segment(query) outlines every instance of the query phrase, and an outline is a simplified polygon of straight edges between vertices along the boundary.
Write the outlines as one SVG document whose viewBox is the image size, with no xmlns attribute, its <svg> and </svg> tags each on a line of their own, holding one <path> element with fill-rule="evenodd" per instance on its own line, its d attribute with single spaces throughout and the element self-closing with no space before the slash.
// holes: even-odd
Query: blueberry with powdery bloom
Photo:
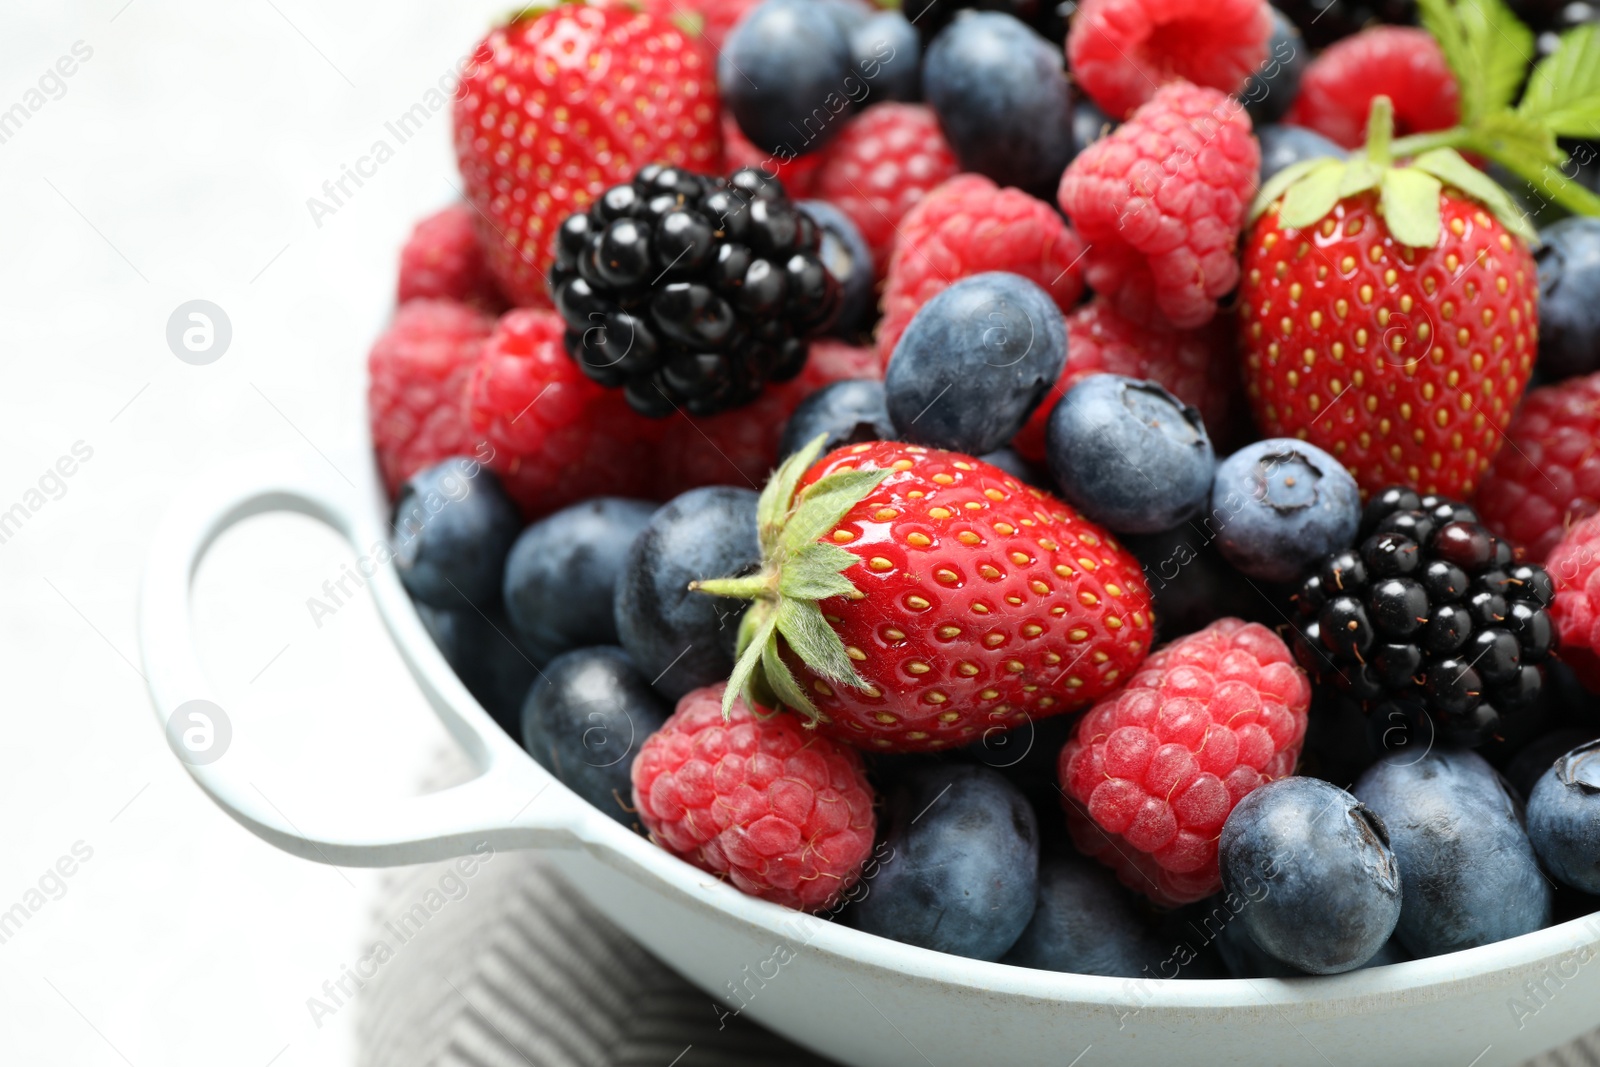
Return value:
<svg viewBox="0 0 1600 1067">
<path fill-rule="evenodd" d="M 1271 14 L 1273 28 L 1266 55 L 1239 94 L 1254 124 L 1260 126 L 1277 121 L 1286 113 L 1299 89 L 1301 77 L 1309 60 L 1309 50 L 1299 30 L 1282 12 L 1272 7 Z"/>
<path fill-rule="evenodd" d="M 838 313 L 827 333 L 850 341 L 870 333 L 876 313 L 877 297 L 873 255 L 859 229 L 851 219 L 831 203 L 820 200 L 802 200 L 796 205 L 816 223 L 821 235 L 816 256 L 839 283 L 841 292 Z"/>
<path fill-rule="evenodd" d="M 894 439 L 894 431 L 889 419 L 882 382 L 868 379 L 845 379 L 827 385 L 808 396 L 796 407 L 785 426 L 779 445 L 779 462 L 797 452 L 820 434 L 825 436 L 822 455 L 844 445 Z"/>
<path fill-rule="evenodd" d="M 1144 922 L 1132 894 L 1120 884 L 1109 870 L 1074 853 L 1048 858 L 1041 863 L 1037 904 L 1031 921 L 1001 962 L 1013 965 L 1068 973 L 1133 978 L 1142 977 L 1164 957 L 1166 951 Z"/>
<path fill-rule="evenodd" d="M 745 136 L 762 151 L 786 156 L 807 154 L 821 148 L 841 131 L 854 104 L 846 94 L 849 84 L 859 84 L 849 37 L 857 21 L 845 18 L 832 5 L 811 0 L 766 0 L 745 15 L 726 38 L 719 57 L 718 78 L 721 99 Z"/>
<path fill-rule="evenodd" d="M 399 491 L 392 515 L 395 566 L 405 590 L 414 600 L 437 608 L 495 610 L 500 604 L 502 577 L 508 553 L 521 528 L 521 517 L 496 475 L 473 459 L 454 456 L 411 476 Z"/>
<path fill-rule="evenodd" d="M 1255 442 L 1220 462 L 1213 482 L 1208 523 L 1218 532 L 1217 547 L 1230 564 L 1251 578 L 1276 582 L 1292 581 L 1308 566 L 1351 544 L 1359 528 L 1362 512 L 1359 491 L 1353 476 L 1326 451 L 1304 442 L 1283 437 Z"/>
<path fill-rule="evenodd" d="M 1336 143 L 1311 130 L 1289 124 L 1270 124 L 1261 126 L 1256 130 L 1260 149 L 1260 180 L 1263 185 L 1289 166 L 1309 160 L 1323 158 L 1345 159 L 1349 153 Z"/>
<path fill-rule="evenodd" d="M 1593 741 L 1580 745 L 1557 760 L 1535 785 L 1527 808 L 1528 834 L 1544 866 L 1562 883 L 1591 894 L 1600 894 L 1600 742 Z"/>
</svg>

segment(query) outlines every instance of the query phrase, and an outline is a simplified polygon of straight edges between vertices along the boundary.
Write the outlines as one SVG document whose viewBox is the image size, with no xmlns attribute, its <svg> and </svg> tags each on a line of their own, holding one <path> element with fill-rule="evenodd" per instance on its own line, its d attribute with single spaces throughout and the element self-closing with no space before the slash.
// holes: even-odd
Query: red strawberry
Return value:
<svg viewBox="0 0 1600 1067">
<path fill-rule="evenodd" d="M 1069 358 L 1058 382 L 1013 440 L 1012 446 L 1027 459 L 1040 463 L 1045 457 L 1045 428 L 1057 402 L 1081 378 L 1100 372 L 1156 381 L 1185 402 L 1200 410 L 1212 439 L 1220 442 L 1237 436 L 1235 414 L 1238 380 L 1233 323 L 1216 320 L 1197 330 L 1179 330 L 1158 322 L 1137 322 L 1121 315 L 1105 299 L 1098 297 L 1066 316 Z"/>
<path fill-rule="evenodd" d="M 1351 161 L 1317 160 L 1288 169 L 1265 188 L 1257 206 L 1268 205 L 1247 235 L 1240 298 L 1245 383 L 1259 426 L 1267 436 L 1296 436 L 1330 452 L 1351 471 L 1365 494 L 1399 482 L 1424 493 L 1467 497 L 1501 445 L 1500 429 L 1525 390 L 1537 345 L 1537 271 L 1520 232 L 1529 232 L 1502 190 L 1454 152 L 1443 148 L 1425 154 L 1403 170 L 1389 167 L 1387 101 L 1379 97 L 1366 156 Z M 1341 179 L 1358 190 L 1339 197 Z"/>
<path fill-rule="evenodd" d="M 779 442 L 789 417 L 802 400 L 826 384 L 846 379 L 882 378 L 875 352 L 833 340 L 813 341 L 804 370 L 798 378 L 770 386 L 749 405 L 708 417 L 692 417 L 681 411 L 667 419 L 658 455 L 655 496 L 671 497 L 695 487 L 709 485 L 759 486 L 777 463 Z"/>
<path fill-rule="evenodd" d="M 563 348 L 564 325 L 556 313 L 522 308 L 505 314 L 483 346 L 467 390 L 468 412 L 474 430 L 486 438 L 494 453 L 487 464 L 500 475 L 507 491 L 530 520 L 585 498 L 601 495 L 656 497 L 651 467 L 662 424 L 633 412 L 620 391 L 606 389 L 588 379 Z"/>
<path fill-rule="evenodd" d="M 722 153 L 715 73 L 701 46 L 671 22 L 620 3 L 593 5 L 565 3 L 492 30 L 477 48 L 454 103 L 455 145 L 467 196 L 479 213 L 477 225 L 491 268 L 503 292 L 518 306 L 549 306 L 546 281 L 556 228 L 566 217 L 584 209 L 608 186 L 628 181 L 643 164 L 659 161 L 706 173 L 719 165 Z"/>
<path fill-rule="evenodd" d="M 1068 506 L 985 462 L 961 454 L 892 442 L 843 446 L 817 461 L 821 440 L 787 460 L 767 485 L 757 509 L 765 566 L 753 576 L 699 583 L 706 592 L 755 599 L 740 627 L 740 654 L 726 700 L 747 686 L 747 695 L 772 697 L 811 718 L 822 732 L 853 745 L 891 751 L 924 751 L 965 744 L 986 730 L 1071 711 L 1116 688 L 1143 661 L 1153 634 L 1151 599 L 1138 562 L 1106 533 Z"/>
<path fill-rule="evenodd" d="M 402 250 L 396 298 L 402 304 L 417 299 L 447 299 L 469 304 L 495 314 L 505 306 L 488 268 L 473 222 L 474 209 L 464 204 L 453 204 L 417 223 Z"/>
<path fill-rule="evenodd" d="M 413 473 L 451 456 L 476 454 L 480 437 L 472 432 L 466 409 L 466 389 L 480 351 L 494 324 L 491 318 L 475 308 L 452 301 L 420 299 L 400 306 L 389 329 L 374 343 L 368 362 L 369 383 L 368 402 L 372 436 L 385 486 L 391 497 Z"/>
</svg>

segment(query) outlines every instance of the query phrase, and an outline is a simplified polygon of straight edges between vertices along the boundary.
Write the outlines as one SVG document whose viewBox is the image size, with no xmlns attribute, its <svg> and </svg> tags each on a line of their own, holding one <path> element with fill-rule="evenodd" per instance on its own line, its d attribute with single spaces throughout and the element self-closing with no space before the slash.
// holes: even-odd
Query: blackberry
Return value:
<svg viewBox="0 0 1600 1067">
<path fill-rule="evenodd" d="M 681 407 L 703 417 L 754 401 L 766 383 L 790 380 L 804 368 L 810 337 L 828 328 L 840 304 L 840 286 L 821 261 L 818 225 L 789 200 L 780 182 L 756 168 L 744 168 L 726 179 L 709 178 L 654 163 L 641 169 L 631 182 L 608 188 L 587 211 L 567 217 L 558 230 L 551 288 L 554 303 L 566 325 L 565 348 L 587 376 L 603 386 L 623 389 L 629 405 L 644 416 L 665 417 Z"/>
<path fill-rule="evenodd" d="M 1295 657 L 1317 682 L 1358 703 L 1385 737 L 1400 723 L 1411 737 L 1437 736 L 1462 745 L 1481 745 L 1501 732 L 1507 718 L 1529 711 L 1537 701 L 1556 635 L 1546 610 L 1553 599 L 1553 585 L 1543 567 L 1515 561 L 1509 545 L 1492 535 L 1469 506 L 1437 496 L 1421 496 L 1404 487 L 1392 487 L 1370 498 L 1363 515 L 1356 549 L 1330 555 L 1304 579 L 1294 598 L 1298 615 Z"/>
</svg>

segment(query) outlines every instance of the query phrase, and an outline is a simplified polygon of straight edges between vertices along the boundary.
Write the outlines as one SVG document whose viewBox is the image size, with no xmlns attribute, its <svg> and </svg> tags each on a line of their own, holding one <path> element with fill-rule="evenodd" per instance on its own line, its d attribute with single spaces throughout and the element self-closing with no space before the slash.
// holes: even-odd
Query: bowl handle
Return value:
<svg viewBox="0 0 1600 1067">
<path fill-rule="evenodd" d="M 348 808 L 304 814 L 306 805 L 286 804 L 301 817 L 292 821 L 252 783 L 287 777 L 252 765 L 248 748 L 238 737 L 210 763 L 179 740 L 183 728 L 168 726 L 179 707 L 194 701 L 214 701 L 214 692 L 195 649 L 190 602 L 192 580 L 207 550 L 224 531 L 247 518 L 270 512 L 294 512 L 315 518 L 342 534 L 359 555 L 384 541 L 384 530 L 364 515 L 378 512 L 376 501 L 364 508 L 352 500 L 357 494 L 312 468 L 293 470 L 279 457 L 266 464 L 234 464 L 202 478 L 181 496 L 162 519 L 149 553 L 141 587 L 139 624 L 144 670 L 154 709 L 173 749 L 200 787 L 233 818 L 271 844 L 303 858 L 343 866 L 395 866 L 464 855 L 483 848 L 575 847 L 586 819 L 582 803 L 525 755 L 490 719 L 452 672 L 419 621 L 390 565 L 377 566 L 369 585 L 411 671 L 450 732 L 479 770 L 478 777 L 432 794 L 398 799 L 368 799 L 355 790 Z"/>
</svg>

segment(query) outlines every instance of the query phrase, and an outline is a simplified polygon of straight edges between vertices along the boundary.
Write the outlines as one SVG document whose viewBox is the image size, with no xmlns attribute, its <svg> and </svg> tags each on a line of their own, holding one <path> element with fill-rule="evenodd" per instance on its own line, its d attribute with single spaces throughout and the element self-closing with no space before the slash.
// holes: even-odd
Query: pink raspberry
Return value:
<svg viewBox="0 0 1600 1067">
<path fill-rule="evenodd" d="M 633 796 L 642 824 L 661 847 L 701 869 L 726 878 L 742 891 L 791 908 L 814 912 L 831 906 L 856 880 L 874 845 L 874 799 L 859 753 L 804 727 L 796 716 L 763 710 L 754 715 L 740 698 L 725 722 L 720 705 L 725 683 L 686 694 L 662 728 L 643 743 L 632 767 Z"/>
<path fill-rule="evenodd" d="M 1305 734 L 1311 687 L 1282 640 L 1264 626 L 1226 617 L 1151 654 L 1122 690 L 1102 699 L 1083 717 L 1058 760 L 1070 832 L 1077 847 L 1115 870 L 1122 883 L 1166 907 L 1201 900 L 1221 887 L 1216 841 L 1227 816 L 1243 797 L 1267 781 L 1293 773 Z"/>
<path fill-rule="evenodd" d="M 1545 567 L 1556 588 L 1556 596 L 1548 611 L 1559 634 L 1559 658 L 1571 667 L 1585 687 L 1594 692 L 1600 692 L 1600 515 L 1593 515 L 1573 525 L 1548 554 Z"/>
<path fill-rule="evenodd" d="M 1009 271 L 1030 279 L 1048 291 L 1064 313 L 1076 305 L 1084 289 L 1079 260 L 1084 257 L 1084 244 L 1050 206 L 1015 188 L 1000 188 L 983 176 L 963 172 L 930 192 L 903 217 L 897 245 L 891 257 L 882 302 L 884 313 L 877 332 L 877 348 L 885 366 L 897 342 L 919 307 L 958 279 L 987 271 Z"/>
<path fill-rule="evenodd" d="M 1344 147 L 1354 149 L 1364 144 L 1371 102 L 1377 95 L 1388 95 L 1394 107 L 1395 137 L 1455 127 L 1459 119 L 1459 88 L 1440 47 L 1429 32 L 1413 27 L 1375 26 L 1330 45 L 1306 67 L 1296 99 L 1284 121 L 1315 130 Z"/>
<path fill-rule="evenodd" d="M 888 102 L 869 107 L 827 148 L 815 181 L 813 195 L 831 202 L 854 222 L 872 251 L 877 275 L 884 275 L 897 237 L 897 226 L 912 207 L 936 187 L 961 171 L 931 109 L 925 105 Z"/>
<path fill-rule="evenodd" d="M 1077 81 L 1107 115 L 1119 119 L 1151 98 L 1158 86 L 1179 79 L 1227 93 L 1237 93 L 1266 58 L 1273 24 L 1267 0 L 1213 0 L 1202 4 L 1189 0 L 1083 0 L 1073 18 L 1067 42 L 1068 63 Z"/>
<path fill-rule="evenodd" d="M 1177 328 L 1196 328 L 1213 318 L 1219 300 L 1236 286 L 1240 274 L 1235 248 L 1258 182 L 1259 152 L 1249 118 L 1237 100 L 1217 90 L 1179 83 L 1164 86 L 1120 128 L 1086 148 L 1066 170 L 1059 191 L 1059 203 L 1088 247 L 1084 265 L 1090 287 L 1110 300 L 1123 315 L 1141 322 L 1160 316 Z"/>
<path fill-rule="evenodd" d="M 373 344 L 368 361 L 368 404 L 372 438 L 386 489 L 392 497 L 409 476 L 450 456 L 475 454 L 479 438 L 473 431 L 467 415 L 466 392 L 471 373 L 484 342 L 494 326 L 494 319 L 475 308 L 449 300 L 418 299 L 400 306 L 389 329 Z"/>
<path fill-rule="evenodd" d="M 469 304 L 497 314 L 506 304 L 499 293 L 478 240 L 471 206 L 458 203 L 445 208 L 417 223 L 402 250 L 398 283 L 398 302 L 402 304 L 415 299 L 447 299 Z"/>
<path fill-rule="evenodd" d="M 1600 510 L 1600 379 L 1600 374 L 1560 382 L 1528 393 L 1504 432 L 1509 445 L 1498 452 L 1478 491 L 1475 503 L 1483 522 L 1495 533 L 1521 548 L 1530 561 L 1541 562 L 1573 523 Z"/>
<path fill-rule="evenodd" d="M 1108 373 L 1155 381 L 1200 411 L 1214 441 L 1234 436 L 1239 385 L 1233 324 L 1220 318 L 1197 330 L 1176 330 L 1157 323 L 1137 323 L 1122 316 L 1102 298 L 1097 297 L 1069 314 L 1066 319 L 1069 358 L 1059 380 L 1011 444 L 1022 456 L 1038 463 L 1045 459 L 1045 428 L 1057 402 L 1077 381 L 1091 374 Z"/>
</svg>

